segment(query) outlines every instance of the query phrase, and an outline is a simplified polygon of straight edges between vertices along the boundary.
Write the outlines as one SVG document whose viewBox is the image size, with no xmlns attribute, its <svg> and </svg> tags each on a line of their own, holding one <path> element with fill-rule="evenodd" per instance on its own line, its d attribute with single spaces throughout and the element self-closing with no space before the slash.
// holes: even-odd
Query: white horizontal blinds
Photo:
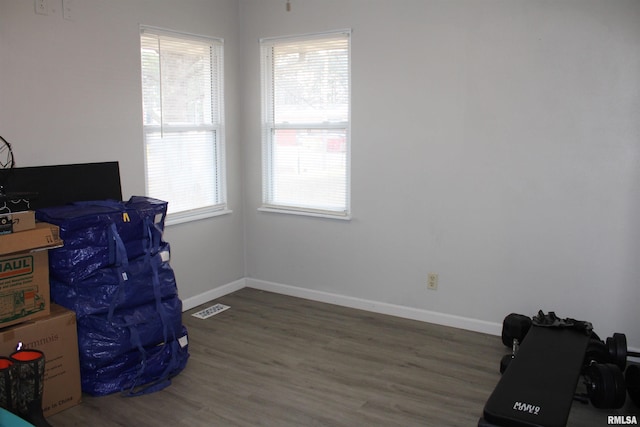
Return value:
<svg viewBox="0 0 640 427">
<path fill-rule="evenodd" d="M 263 41 L 263 51 L 268 62 L 264 66 L 266 84 L 271 86 L 266 93 L 266 142 L 269 146 L 265 151 L 265 205 L 288 209 L 326 212 L 331 214 L 346 215 L 348 211 L 349 104 L 350 100 L 349 77 L 349 33 L 342 33 L 300 38 Z"/>
<path fill-rule="evenodd" d="M 324 124 L 331 123 L 344 124 L 348 123 L 349 89 L 349 63 L 348 38 L 343 35 L 314 40 L 289 41 L 273 45 L 274 118 L 276 125 L 288 124 Z"/>
<path fill-rule="evenodd" d="M 222 156 L 222 45 L 219 41 L 143 29 L 141 35 L 144 128 L 145 132 L 147 195 L 169 201 L 169 214 L 221 208 L 224 203 Z"/>
</svg>

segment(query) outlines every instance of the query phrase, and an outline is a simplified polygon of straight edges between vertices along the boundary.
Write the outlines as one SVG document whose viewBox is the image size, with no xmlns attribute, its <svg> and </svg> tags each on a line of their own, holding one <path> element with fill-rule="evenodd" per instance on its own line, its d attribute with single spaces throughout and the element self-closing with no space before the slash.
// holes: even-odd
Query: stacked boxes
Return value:
<svg viewBox="0 0 640 427">
<path fill-rule="evenodd" d="M 0 354 L 7 356 L 14 352 L 20 342 L 24 348 L 41 350 L 45 355 L 45 371 L 43 395 L 43 413 L 45 417 L 52 415 L 79 403 L 81 399 L 81 391 L 77 341 L 76 320 L 75 313 L 56 304 L 51 304 L 50 315 L 33 320 L 28 321 L 0 330 Z"/>
<path fill-rule="evenodd" d="M 33 229 L 0 236 L 0 327 L 4 327 L 40 317 L 49 315 L 49 276 L 47 250 L 62 245 L 59 235 L 59 230 L 57 226 L 45 223 L 39 223 Z"/>
<path fill-rule="evenodd" d="M 41 350 L 46 356 L 43 403 L 44 416 L 49 416 L 78 403 L 81 397 L 75 313 L 62 307 L 50 304 L 50 282 L 48 258 L 48 250 L 62 246 L 58 227 L 52 224 L 35 222 L 24 231 L 14 228 L 10 234 L 0 234 L 0 355 L 7 357 L 14 352 L 20 343 L 24 348 Z M 18 213 L 25 221 L 13 222 L 24 226 L 32 220 L 34 212 L 30 214 Z"/>
</svg>

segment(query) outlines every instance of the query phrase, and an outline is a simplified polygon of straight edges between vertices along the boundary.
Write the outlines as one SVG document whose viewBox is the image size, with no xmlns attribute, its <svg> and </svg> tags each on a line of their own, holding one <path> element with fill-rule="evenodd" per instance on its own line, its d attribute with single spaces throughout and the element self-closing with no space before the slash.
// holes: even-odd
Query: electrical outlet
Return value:
<svg viewBox="0 0 640 427">
<path fill-rule="evenodd" d="M 75 17 L 75 0 L 63 0 L 62 5 L 63 14 L 63 18 L 66 20 L 73 21 Z"/>
<path fill-rule="evenodd" d="M 45 15 L 49 15 L 49 10 L 47 0 L 35 0 L 35 13 L 38 14 Z"/>
<path fill-rule="evenodd" d="M 438 288 L 438 274 L 436 273 L 429 273 L 428 275 L 427 288 L 431 290 L 437 290 Z"/>
</svg>

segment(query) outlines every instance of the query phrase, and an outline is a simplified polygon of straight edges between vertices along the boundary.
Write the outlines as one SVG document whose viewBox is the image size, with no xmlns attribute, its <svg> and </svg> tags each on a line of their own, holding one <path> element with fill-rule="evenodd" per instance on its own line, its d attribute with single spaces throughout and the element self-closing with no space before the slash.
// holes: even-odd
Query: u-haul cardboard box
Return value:
<svg viewBox="0 0 640 427">
<path fill-rule="evenodd" d="M 46 223 L 37 223 L 34 229 L 17 232 L 0 236 L 0 328 L 48 315 L 50 304 L 48 256 L 47 249 L 63 245 L 59 235 L 59 227 Z"/>
<path fill-rule="evenodd" d="M 50 315 L 39 319 L 26 322 L 0 330 L 0 355 L 8 357 L 16 350 L 18 343 L 22 343 L 23 348 L 41 350 L 45 355 L 45 373 L 43 395 L 43 410 L 45 418 L 77 404 L 81 401 L 81 382 L 80 377 L 76 319 L 74 312 L 58 305 L 51 304 Z"/>
</svg>

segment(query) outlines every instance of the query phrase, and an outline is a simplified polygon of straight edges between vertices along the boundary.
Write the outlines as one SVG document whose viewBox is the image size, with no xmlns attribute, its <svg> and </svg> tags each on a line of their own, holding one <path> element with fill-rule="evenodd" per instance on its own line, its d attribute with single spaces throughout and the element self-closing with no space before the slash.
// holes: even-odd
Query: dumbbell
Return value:
<svg viewBox="0 0 640 427">
<path fill-rule="evenodd" d="M 532 324 L 532 319 L 524 315 L 512 313 L 507 315 L 503 321 L 503 326 L 501 335 L 502 341 L 504 345 L 511 348 L 512 352 L 502 357 L 500 364 L 500 373 L 503 374 L 512 360 L 516 355 L 520 343 L 522 343 Z"/>
<path fill-rule="evenodd" d="M 625 378 L 628 395 L 636 406 L 640 407 L 640 365 L 631 364 L 627 368 L 625 374 Z"/>
<path fill-rule="evenodd" d="M 506 370 L 511 362 L 515 357 L 516 356 L 519 344 L 517 339 L 513 339 L 513 348 L 512 353 L 504 355 L 501 359 L 500 364 L 500 373 L 503 374 Z"/>
<path fill-rule="evenodd" d="M 614 333 L 612 337 L 608 337 L 605 341 L 600 340 L 594 332 L 589 343 L 585 355 L 585 366 L 587 366 L 593 361 L 600 363 L 612 363 L 617 365 L 623 372 L 626 366 L 628 356 L 636 357 L 640 357 L 640 353 L 628 351 L 627 344 L 626 335 L 621 333 Z"/>
<path fill-rule="evenodd" d="M 624 370 L 629 356 L 634 357 L 640 357 L 640 352 L 628 351 L 626 336 L 621 333 L 614 333 L 613 336 L 606 339 L 606 346 L 611 360 L 622 370 Z M 640 366 L 635 364 L 630 364 L 626 369 L 624 377 L 626 385 L 626 389 L 632 401 L 636 406 L 640 407 Z"/>
<path fill-rule="evenodd" d="M 625 402 L 627 391 L 625 387 L 625 379 L 619 366 L 612 363 L 598 363 L 594 362 L 587 366 L 583 374 L 589 400 L 594 407 L 604 409 L 617 409 L 622 407 Z"/>
<path fill-rule="evenodd" d="M 612 337 L 606 338 L 606 341 L 601 341 L 595 333 L 587 348 L 585 359 L 585 377 L 587 377 L 587 369 L 594 364 L 603 364 L 612 366 L 608 370 L 615 368 L 620 371 L 612 374 L 595 374 L 595 377 L 600 377 L 613 375 L 616 379 L 616 383 L 620 383 L 620 377 L 626 368 L 621 384 L 626 384 L 626 390 L 629 396 L 636 406 L 640 407 L 640 365 L 632 364 L 627 367 L 627 357 L 640 357 L 640 353 L 636 352 L 628 351 L 626 336 L 621 333 L 614 333 Z M 601 396 L 607 386 L 612 381 L 609 379 L 603 384 L 592 386 L 592 392 L 597 402 L 605 402 L 612 398 L 605 398 Z M 592 367 L 590 378 L 594 376 Z M 617 393 L 619 387 L 615 387 Z"/>
<path fill-rule="evenodd" d="M 621 333 L 614 333 L 612 337 L 608 337 L 606 340 L 606 345 L 610 356 L 613 363 L 617 364 L 623 371 L 626 366 L 628 356 L 636 357 L 640 357 L 640 353 L 636 352 L 628 351 L 626 338 L 625 334 Z"/>
<path fill-rule="evenodd" d="M 511 349 L 515 338 L 520 343 L 523 341 L 532 324 L 532 320 L 530 317 L 520 314 L 512 313 L 507 315 L 503 321 L 503 326 L 501 335 L 503 344 Z"/>
</svg>

